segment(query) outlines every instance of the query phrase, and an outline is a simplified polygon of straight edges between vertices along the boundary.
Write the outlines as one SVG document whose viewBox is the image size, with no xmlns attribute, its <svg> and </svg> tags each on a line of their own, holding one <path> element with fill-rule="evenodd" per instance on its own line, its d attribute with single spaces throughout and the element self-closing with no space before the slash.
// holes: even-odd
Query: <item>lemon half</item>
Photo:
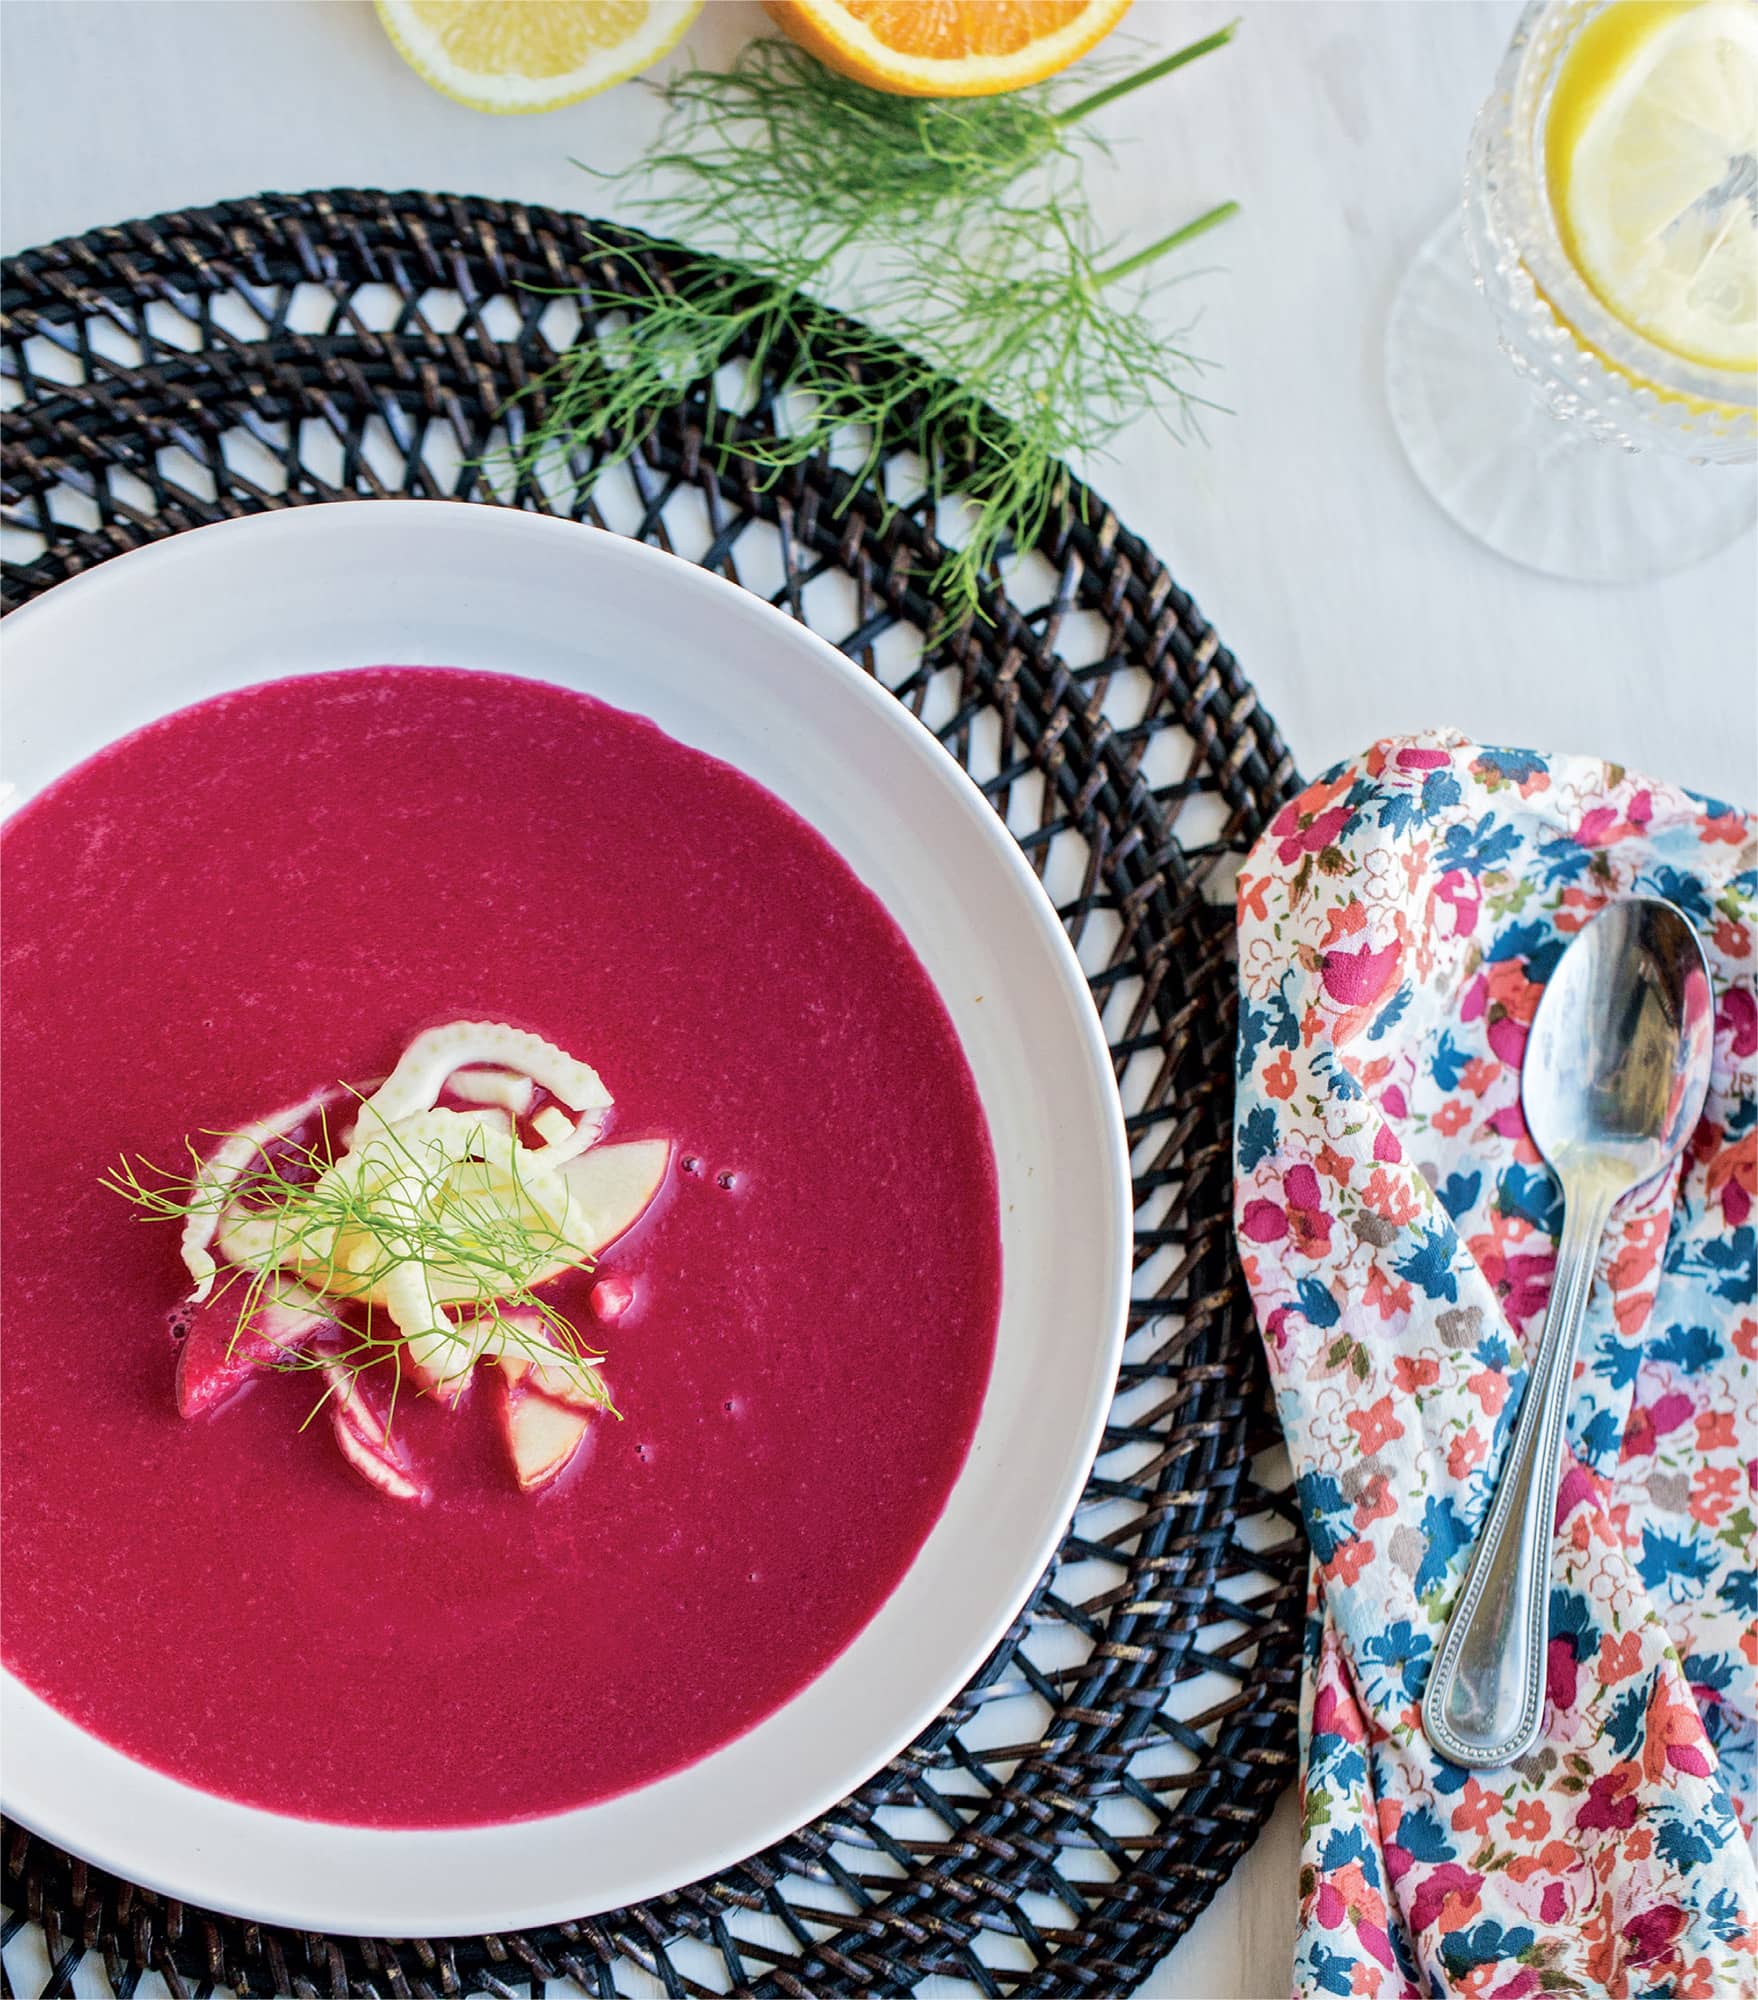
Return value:
<svg viewBox="0 0 1758 2000">
<path fill-rule="evenodd" d="M 1728 371 L 1758 368 L 1758 7 L 1749 0 L 1627 0 L 1608 7 L 1582 31 L 1559 72 L 1546 132 L 1547 169 L 1553 202 L 1570 256 L 1607 308 L 1633 330 L 1691 362 Z"/>
<path fill-rule="evenodd" d="M 563 106 L 603 90 L 647 68 L 677 43 L 704 0 L 375 0 L 380 20 L 398 52 L 432 87 L 473 108 L 496 113 L 538 112 Z"/>
</svg>

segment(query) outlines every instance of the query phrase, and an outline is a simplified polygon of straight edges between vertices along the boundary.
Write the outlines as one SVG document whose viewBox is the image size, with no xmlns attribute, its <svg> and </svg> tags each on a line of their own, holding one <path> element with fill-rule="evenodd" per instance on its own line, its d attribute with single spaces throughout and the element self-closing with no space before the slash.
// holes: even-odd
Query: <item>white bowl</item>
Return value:
<svg viewBox="0 0 1758 2000">
<path fill-rule="evenodd" d="M 925 964 L 954 1020 L 984 1104 L 998 1161 L 1005 1285 L 994 1369 L 969 1457 L 937 1525 L 896 1591 L 846 1652 L 780 1711 L 710 1756 L 636 1792 L 571 1812 L 499 1826 L 412 1832 L 334 1826 L 236 1805 L 137 1764 L 61 1716 L 8 1674 L 0 1675 L 1 1801 L 21 1822 L 116 1873 L 193 1902 L 276 1923 L 355 1934 L 439 1935 L 511 1930 L 613 1907 L 671 1889 L 736 1862 L 826 1811 L 903 1748 L 968 1679 L 1003 1633 L 1055 1550 L 1096 1452 L 1120 1357 L 1130 1271 L 1131 1209 L 1126 1140 L 1107 1049 L 1075 956 L 1038 881 L 977 789 L 926 729 L 836 650 L 751 594 L 656 549 L 557 519 L 476 505 L 380 501 L 297 509 L 209 526 L 103 564 L 4 621 L 5 776 L 24 798 L 121 733 L 201 698 L 270 678 L 383 662 L 470 666 L 573 686 L 652 718 L 677 739 L 722 757 L 770 788 L 824 834 L 886 905 Z"/>
</svg>

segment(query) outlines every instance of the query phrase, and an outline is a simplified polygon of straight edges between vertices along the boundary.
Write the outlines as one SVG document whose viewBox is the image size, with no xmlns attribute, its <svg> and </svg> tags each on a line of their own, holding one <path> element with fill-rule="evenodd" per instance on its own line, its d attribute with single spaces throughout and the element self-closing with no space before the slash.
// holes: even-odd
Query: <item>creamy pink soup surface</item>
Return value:
<svg viewBox="0 0 1758 2000">
<path fill-rule="evenodd" d="M 59 1710 L 134 1757 L 212 1792 L 293 1815 L 389 1827 L 486 1823 L 575 1807 L 659 1778 L 750 1729 L 829 1665 L 892 1591 L 937 1519 L 967 1453 L 991 1368 L 1001 1283 L 995 1168 L 984 1116 L 953 1028 L 925 972 L 887 913 L 824 841 L 757 783 L 629 715 L 556 687 L 479 672 L 385 666 L 278 682 L 198 704 L 114 744 L 23 808 L 4 831 L 4 1381 L 0 1459 L 6 1666 Z M 167 1310 L 185 1290 L 173 1225 L 141 1221 L 98 1177 L 122 1153 L 173 1162 L 187 1134 L 236 1126 L 332 1082 L 382 1076 L 414 1032 L 457 1017 L 529 1027 L 597 1067 L 617 1102 L 609 1137 L 671 1137 L 678 1163 L 653 1210 L 602 1266 L 634 1278 L 638 1305 L 603 1341 L 621 1422 L 603 1418 L 553 1491 L 516 1490 L 480 1378 L 456 1414 L 405 1398 L 397 1429 L 435 1496 L 423 1507 L 379 1496 L 342 1462 L 307 1375 L 265 1376 L 219 1414 L 185 1423 L 176 1412 Z"/>
</svg>

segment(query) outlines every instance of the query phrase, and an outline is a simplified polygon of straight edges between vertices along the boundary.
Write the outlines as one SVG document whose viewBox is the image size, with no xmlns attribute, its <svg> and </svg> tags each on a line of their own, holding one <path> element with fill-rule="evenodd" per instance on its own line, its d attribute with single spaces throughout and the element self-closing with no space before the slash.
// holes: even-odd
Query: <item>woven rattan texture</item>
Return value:
<svg viewBox="0 0 1758 2000">
<path fill-rule="evenodd" d="M 91 1951 L 125 1994 L 151 1969 L 179 1993 L 503 1993 L 570 1977 L 593 1994 L 884 1994 L 936 1975 L 993 1995 L 1127 1992 L 1178 1938 L 1248 1846 L 1293 1770 L 1304 1557 L 1229 1226 L 1233 1026 L 1230 887 L 1238 856 L 1295 783 L 1292 761 L 1231 656 L 1160 562 L 1081 487 L 1036 548 L 1008 560 L 982 619 L 940 636 L 931 580 L 947 510 L 908 502 L 919 469 L 885 439 L 885 506 L 823 456 L 768 490 L 705 447 L 706 383 L 682 391 L 633 462 L 602 467 L 583 449 L 569 478 L 515 481 L 494 468 L 508 404 L 571 340 L 604 329 L 603 289 L 630 283 L 630 266 L 601 250 L 610 235 L 661 281 L 687 253 L 549 211 L 476 199 L 339 191 L 242 201 L 103 230 L 21 255 L 5 271 L 5 594 L 9 607 L 110 556 L 202 522 L 260 509 L 359 496 L 461 497 L 568 513 L 676 550 L 767 596 L 832 639 L 920 714 L 969 769 L 1045 880 L 1087 970 L 1115 1058 L 1134 1147 L 1137 1270 L 1126 1363 L 1102 1454 L 1058 1559 L 1002 1646 L 952 1707 L 911 1749 L 825 1818 L 734 1870 L 643 1906 L 522 1936 L 379 1943 L 274 1930 L 195 1910 L 104 1876 L 15 1825 L 3 1827 L 4 1947 L 14 1969 L 42 1925 L 56 1993 Z M 786 419 L 769 383 L 743 418 L 756 430 Z"/>
</svg>

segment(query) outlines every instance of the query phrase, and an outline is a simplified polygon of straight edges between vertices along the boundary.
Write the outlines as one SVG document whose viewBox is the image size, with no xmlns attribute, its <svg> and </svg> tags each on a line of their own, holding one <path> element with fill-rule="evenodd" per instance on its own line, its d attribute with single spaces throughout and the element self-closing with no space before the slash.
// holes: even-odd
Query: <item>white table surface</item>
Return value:
<svg viewBox="0 0 1758 2000">
<path fill-rule="evenodd" d="M 1384 733 L 1449 721 L 1489 741 L 1599 753 L 1746 804 L 1758 794 L 1758 548 L 1752 536 L 1685 575 L 1617 589 L 1567 585 L 1522 570 L 1468 542 L 1424 495 L 1404 463 L 1384 406 L 1380 351 L 1387 304 L 1408 257 L 1456 195 L 1465 136 L 1517 10 L 1511 0 L 1243 0 L 1237 46 L 1107 113 L 1115 160 L 1097 168 L 1121 237 L 1143 242 L 1222 198 L 1237 197 L 1245 213 L 1204 245 L 1200 348 L 1222 365 L 1208 446 L 1181 449 L 1145 423 L 1091 474 L 1122 516 L 1162 555 L 1234 649 L 1309 774 Z M 614 168 L 635 158 L 657 123 L 653 98 L 636 86 L 539 118 L 486 118 L 433 94 L 394 57 L 364 0 L 4 0 L 0 7 L 0 243 L 7 252 L 104 222 L 261 191 L 343 185 L 449 189 L 615 213 L 615 195 L 569 162 Z M 1157 2000 L 1262 2000 L 1288 1991 L 1298 1833 L 1291 1797 L 1204 1916 L 1143 1989 Z M 1228 19 L 1235 1 L 1137 0 L 1130 26 L 1151 45 L 1176 47 Z M 755 5 L 713 0 L 686 47 L 712 62 L 764 25 Z M 26 1938 L 7 1952 L 17 1991 L 32 1991 Z"/>
</svg>

